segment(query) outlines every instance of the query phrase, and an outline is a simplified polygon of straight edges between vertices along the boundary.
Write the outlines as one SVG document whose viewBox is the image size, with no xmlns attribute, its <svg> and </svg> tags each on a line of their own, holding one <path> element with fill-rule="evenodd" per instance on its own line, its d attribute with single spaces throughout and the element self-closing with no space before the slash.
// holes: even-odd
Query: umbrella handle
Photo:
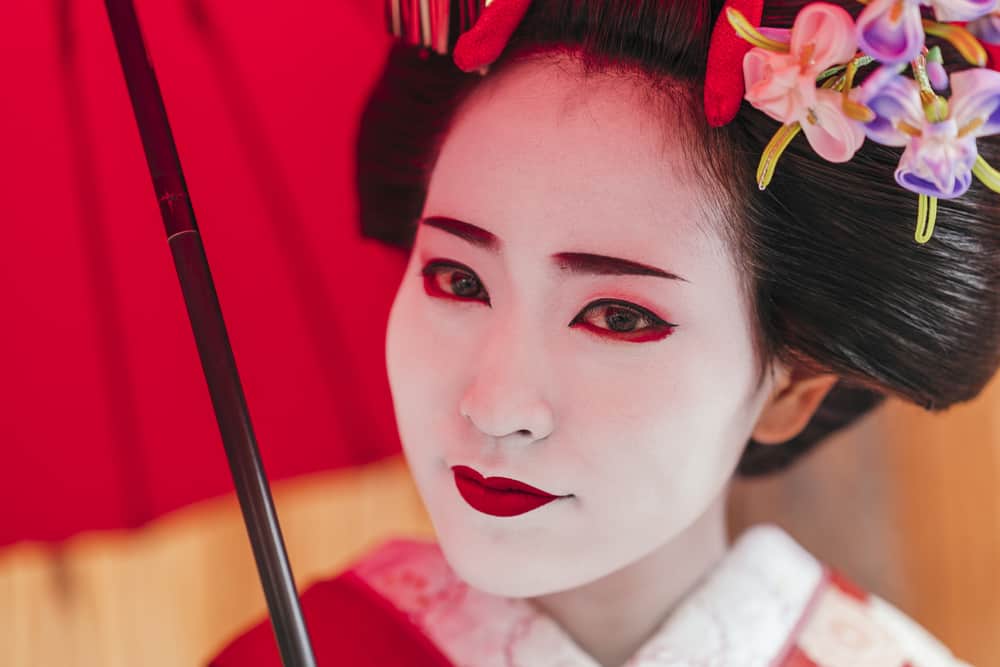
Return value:
<svg viewBox="0 0 1000 667">
<path fill-rule="evenodd" d="M 259 454 L 243 390 L 217 296 L 155 73 L 148 57 L 132 0 L 105 0 L 105 4 L 168 239 L 237 494 L 270 613 L 284 667 L 315 667 L 316 663 L 266 477 Z"/>
</svg>

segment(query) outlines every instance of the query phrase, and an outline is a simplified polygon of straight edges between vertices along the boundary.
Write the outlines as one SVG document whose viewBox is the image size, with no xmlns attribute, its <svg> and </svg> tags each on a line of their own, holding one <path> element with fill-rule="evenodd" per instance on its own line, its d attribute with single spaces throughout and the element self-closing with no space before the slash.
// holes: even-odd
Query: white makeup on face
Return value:
<svg viewBox="0 0 1000 667">
<path fill-rule="evenodd" d="M 438 158 L 409 264 L 391 310 L 386 339 L 387 370 L 404 453 L 449 563 L 472 587 L 504 596 L 531 597 L 581 586 L 624 567 L 668 543 L 701 516 L 725 488 L 767 396 L 768 382 L 758 386 L 749 312 L 727 249 L 715 233 L 680 146 L 684 130 L 664 141 L 662 122 L 645 109 L 631 80 L 582 79 L 572 60 L 560 64 L 522 63 L 481 84 L 456 117 Z M 473 508 L 458 490 L 452 466 L 469 466 L 483 475 L 514 478 L 562 498 L 514 516 L 494 516 Z M 668 276 L 595 272 L 594 259 L 561 253 L 609 256 L 659 269 Z M 485 237 L 468 224 L 495 236 L 493 249 L 469 239 Z"/>
</svg>

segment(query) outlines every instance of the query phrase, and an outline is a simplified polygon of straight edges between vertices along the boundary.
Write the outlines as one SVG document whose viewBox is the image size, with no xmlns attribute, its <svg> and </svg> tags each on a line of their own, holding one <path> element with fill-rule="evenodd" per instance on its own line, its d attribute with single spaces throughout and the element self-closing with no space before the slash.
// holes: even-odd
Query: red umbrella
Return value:
<svg viewBox="0 0 1000 667">
<path fill-rule="evenodd" d="M 218 314 L 213 314 L 214 289 L 199 250 L 180 175 L 151 191 L 108 19 L 95 8 L 62 3 L 26 3 L 6 25 L 17 29 L 5 36 L 7 143 L 8 252 L 0 266 L 10 326 L 3 328 L 6 375 L 2 398 L 5 432 L 13 434 L 2 500 L 15 510 L 0 526 L 0 545 L 26 539 L 57 540 L 86 529 L 136 526 L 178 506 L 227 490 L 226 469 L 210 405 L 181 314 L 184 308 L 153 206 L 159 197 L 173 250 L 193 322 L 210 333 L 198 343 L 208 375 L 223 378 L 211 392 L 250 526 L 278 538 L 255 549 L 262 574 L 285 599 L 269 594 L 271 609 L 288 618 L 284 652 L 299 664 L 309 664 L 303 626 L 294 617 L 294 587 L 283 555 L 261 468 L 255 463 L 253 431 Z M 231 43 L 250 9 L 150 2 L 142 4 L 141 20 L 174 127 L 244 377 L 265 460 L 273 477 L 373 460 L 399 451 L 383 378 L 370 371 L 381 366 L 383 322 L 362 318 L 352 293 L 333 289 L 338 283 L 376 274 L 387 278 L 365 287 L 364 297 L 387 304 L 403 259 L 358 241 L 348 193 L 353 126 L 364 89 L 334 76 L 349 61 L 359 81 L 372 76 L 389 41 L 382 28 L 348 7 L 311 6 L 281 7 L 259 50 Z M 170 171 L 169 141 L 127 3 L 107 3 L 157 180 Z M 266 81 L 269 60 L 296 50 L 295 58 L 320 60 L 329 80 Z M 301 141 L 297 151 L 276 150 L 273 136 Z M 301 35 L 325 26 L 323 51 Z M 309 166 L 291 177 L 279 158 Z M 307 136 L 274 125 L 299 120 Z M 331 164 L 319 150 L 344 156 Z M 199 88 L 216 96 L 203 100 L 191 90 Z M 192 73 L 196 59 L 209 67 Z M 273 96 L 294 87 L 298 95 Z"/>
</svg>

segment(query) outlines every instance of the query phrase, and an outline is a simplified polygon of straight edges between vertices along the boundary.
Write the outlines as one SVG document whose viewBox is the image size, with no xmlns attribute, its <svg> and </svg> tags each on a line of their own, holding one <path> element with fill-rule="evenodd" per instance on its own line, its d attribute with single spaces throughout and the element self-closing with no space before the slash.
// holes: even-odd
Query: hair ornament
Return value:
<svg viewBox="0 0 1000 667">
<path fill-rule="evenodd" d="M 988 51 L 991 45 L 994 46 L 1000 45 L 1000 12 L 995 11 L 967 23 L 965 28 L 985 45 Z"/>
<path fill-rule="evenodd" d="M 904 148 L 895 175 L 897 184 L 919 195 L 915 241 L 925 244 L 933 235 L 938 199 L 959 197 L 969 189 L 973 175 L 994 192 L 1000 192 L 1000 174 L 977 153 L 976 138 L 1000 133 L 1000 72 L 982 67 L 987 63 L 987 49 L 969 30 L 959 25 L 921 19 L 917 0 L 873 0 L 859 15 L 856 23 L 841 6 L 812 1 L 800 10 L 790 31 L 757 28 L 735 8 L 727 7 L 723 15 L 738 34 L 752 46 L 743 59 L 746 102 L 783 123 L 762 153 L 757 173 L 758 186 L 763 190 L 770 182 L 781 154 L 801 129 L 816 154 L 831 162 L 849 162 L 866 138 L 882 145 Z M 991 19 L 997 1 L 934 0 L 936 18 Z M 954 73 L 948 78 L 939 48 L 926 49 L 925 33 L 946 39 L 974 67 Z M 880 65 L 859 87 L 853 84 L 859 68 L 875 63 Z M 902 75 L 908 63 L 913 78 Z M 951 97 L 938 94 L 951 87 Z M 985 33 L 992 25 L 974 28 Z"/>
<path fill-rule="evenodd" d="M 715 128 L 728 124 L 736 115 L 740 107 L 744 92 L 744 81 L 742 71 L 743 59 L 754 44 L 742 38 L 738 31 L 741 27 L 726 21 L 717 20 L 715 24 L 710 40 L 706 66 L 706 76 L 704 84 L 704 109 L 709 124 Z M 740 16 L 753 25 L 759 24 L 763 10 L 763 0 L 726 0 L 722 11 L 723 15 L 730 9 L 736 10 Z"/>
<path fill-rule="evenodd" d="M 409 44 L 432 50 L 441 55 L 452 54 L 454 62 L 464 72 L 476 71 L 485 75 L 489 65 L 499 57 L 511 35 L 526 13 L 530 0 L 385 0 L 385 20 L 389 33 Z"/>
<path fill-rule="evenodd" d="M 1000 194 L 1000 174 L 978 154 L 976 139 L 1000 132 L 1000 0 L 858 0 L 865 5 L 856 20 L 842 7 L 819 0 L 803 5 L 789 30 L 760 26 L 764 0 L 726 0 L 712 32 L 706 66 L 704 109 L 709 124 L 718 128 L 732 121 L 744 101 L 782 124 L 762 152 L 755 180 L 762 191 L 770 184 L 782 153 L 801 131 L 817 155 L 836 164 L 850 161 L 866 140 L 903 149 L 895 174 L 896 183 L 919 196 L 915 242 L 924 244 L 933 236 L 938 200 L 959 197 L 970 188 L 973 177 Z M 386 20 L 392 33 L 408 42 L 445 54 L 452 51 L 455 63 L 463 71 L 484 73 L 501 54 L 532 0 L 386 0 Z M 946 40 L 973 67 L 947 75 L 940 49 L 925 44 L 928 35 Z M 854 84 L 859 70 L 870 65 L 878 65 L 859 86 Z M 935 20 L 923 18 L 921 6 L 930 6 Z"/>
<path fill-rule="evenodd" d="M 864 51 L 885 64 L 892 65 L 910 62 L 920 54 L 924 45 L 925 33 L 950 40 L 969 61 L 978 66 L 985 65 L 985 54 L 975 38 L 961 27 L 941 22 L 969 21 L 991 13 L 996 5 L 996 0 L 872 0 L 859 15 L 857 25 L 859 44 Z M 930 5 L 937 21 L 922 19 L 921 5 Z"/>
<path fill-rule="evenodd" d="M 482 70 L 483 75 L 490 64 L 500 56 L 507 42 L 527 11 L 530 0 L 486 0 L 484 9 L 481 16 L 470 29 L 459 37 L 453 56 L 454 62 L 463 71 Z"/>
</svg>

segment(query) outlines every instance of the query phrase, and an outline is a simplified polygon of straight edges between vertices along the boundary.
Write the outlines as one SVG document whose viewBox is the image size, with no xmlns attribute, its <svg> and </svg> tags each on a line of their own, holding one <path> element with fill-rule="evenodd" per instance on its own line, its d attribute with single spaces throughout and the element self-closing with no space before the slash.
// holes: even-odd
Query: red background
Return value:
<svg viewBox="0 0 1000 667">
<path fill-rule="evenodd" d="M 3 235 L 0 250 L 0 546 L 25 539 L 60 540 L 83 530 L 133 527 L 194 501 L 231 491 L 232 485 L 102 2 L 22 0 L 3 3 L 0 25 L 0 192 Z M 406 258 L 402 253 L 359 238 L 353 177 L 354 143 L 359 112 L 391 44 L 382 22 L 382 0 L 298 0 L 286 3 L 215 0 L 137 0 L 140 19 L 167 108 L 238 363 L 265 467 L 272 480 L 379 459 L 400 450 L 383 365 L 384 320 Z"/>
<path fill-rule="evenodd" d="M 0 431 L 3 437 L 0 546 L 24 539 L 58 540 L 83 530 L 133 527 L 191 502 L 231 491 L 232 484 L 102 2 L 5 2 L 0 22 L 0 190 L 3 218 L 0 252 Z M 138 0 L 139 17 L 163 94 L 240 371 L 265 467 L 271 480 L 382 458 L 399 450 L 384 367 L 384 320 L 406 258 L 399 252 L 359 238 L 354 192 L 353 153 L 358 114 L 389 47 L 378 0 L 270 2 Z"/>
</svg>

